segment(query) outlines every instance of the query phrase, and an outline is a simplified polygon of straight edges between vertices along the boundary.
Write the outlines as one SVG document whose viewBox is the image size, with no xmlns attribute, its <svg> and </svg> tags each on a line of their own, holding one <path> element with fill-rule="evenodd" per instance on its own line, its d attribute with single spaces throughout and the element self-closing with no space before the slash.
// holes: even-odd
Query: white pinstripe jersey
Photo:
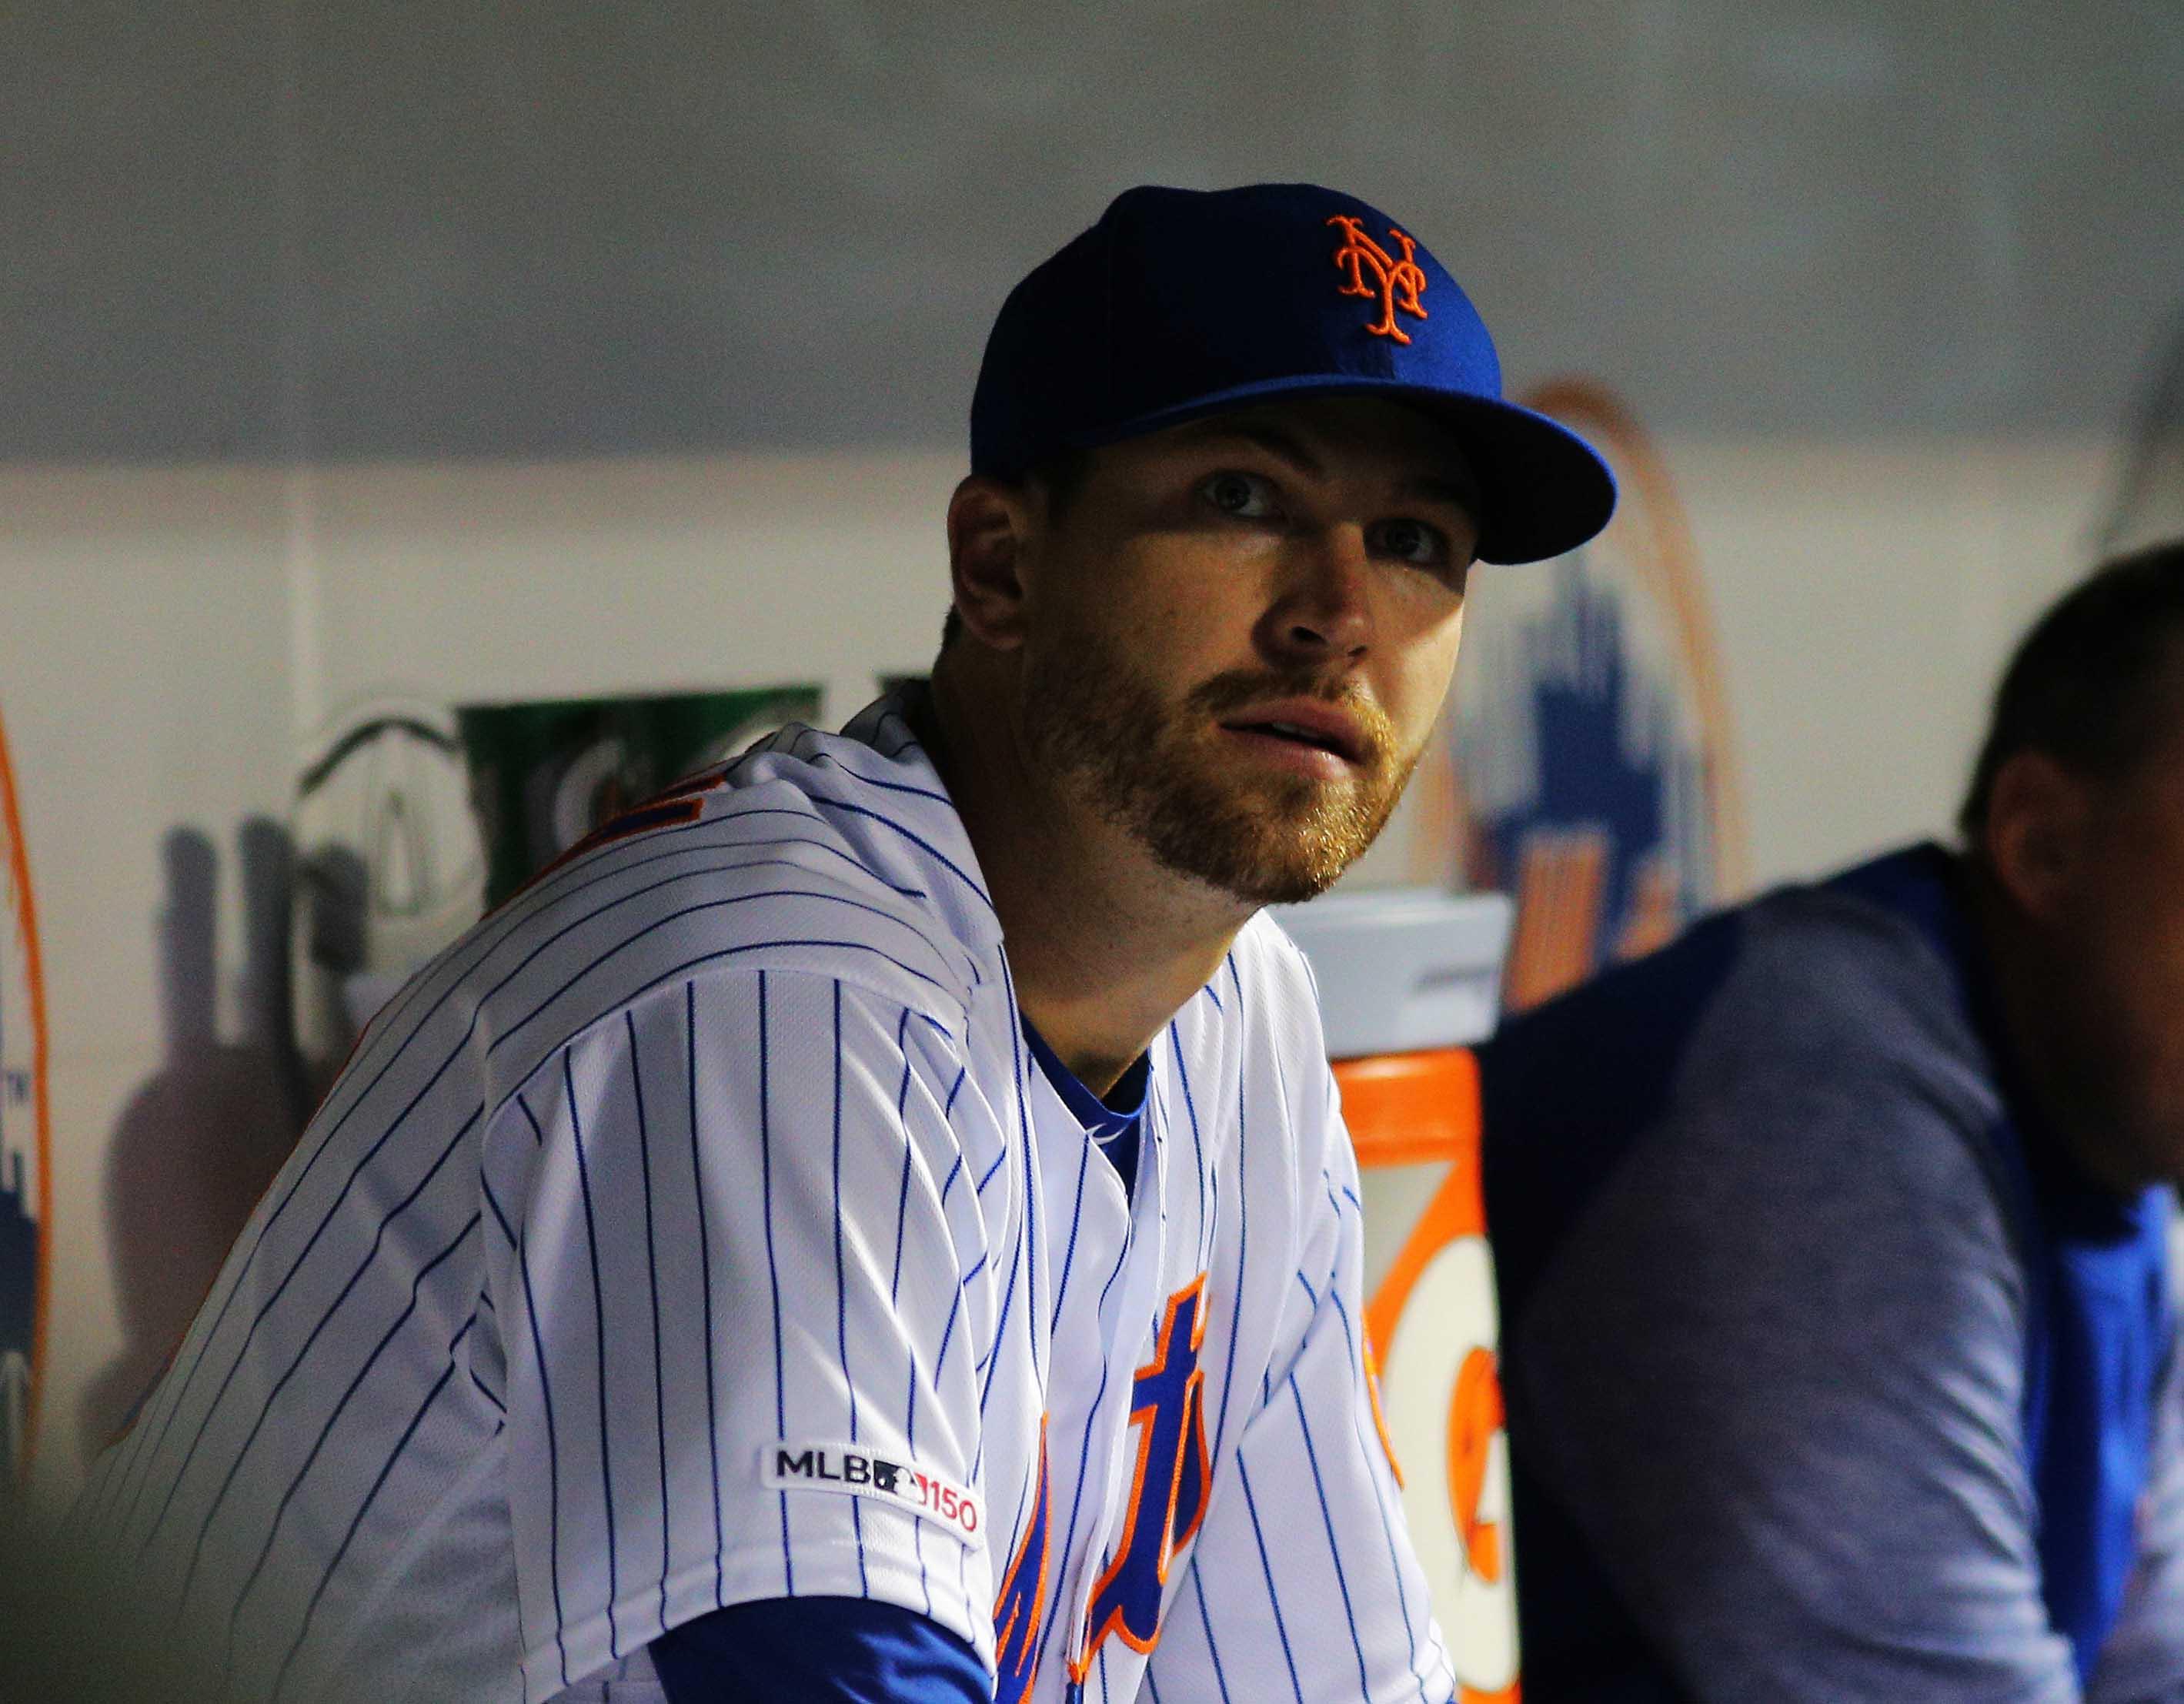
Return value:
<svg viewBox="0 0 2184 1704">
<path fill-rule="evenodd" d="M 545 1700 L 600 1674 L 632 1672 L 649 1640 L 717 1606 L 804 1594 L 872 1597 L 929 1614 L 993 1662 L 1003 1700 L 1447 1700 L 1454 1685 L 1401 1523 L 1362 1364 L 1359 1204 L 1306 969 L 1287 938 L 1260 918 L 1154 1044 L 1134 1192 L 1126 1191 L 1028 1055 L 994 916 L 959 820 L 894 702 L 883 699 L 836 737 L 795 727 L 582 849 L 417 977 L 373 1027 L 240 1239 L 168 1375 L 86 1486 L 79 1516 L 225 1657 L 238 1696 Z"/>
</svg>

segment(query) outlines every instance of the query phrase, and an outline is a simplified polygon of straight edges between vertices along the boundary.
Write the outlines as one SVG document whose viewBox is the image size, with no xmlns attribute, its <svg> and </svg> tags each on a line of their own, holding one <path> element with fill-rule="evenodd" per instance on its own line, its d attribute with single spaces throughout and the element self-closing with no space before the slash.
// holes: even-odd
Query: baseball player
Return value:
<svg viewBox="0 0 2184 1704">
<path fill-rule="evenodd" d="M 1557 425 L 1504 403 L 1490 338 L 1455 281 L 1407 231 L 1361 201 L 1306 185 L 1208 192 L 1138 188 L 1015 287 L 994 327 L 972 409 L 972 471 L 948 509 L 954 606 L 930 686 L 883 698 L 835 736 L 794 727 L 642 807 L 582 845 L 418 977 L 377 1020 L 242 1236 L 166 1377 L 86 1487 L 81 1517 L 164 1611 L 211 1640 L 235 1696 L 846 1700 L 1449 1700 L 1455 1686 L 1407 1542 L 1363 1364 L 1358 1196 L 1305 965 L 1259 908 L 1318 893 L 1374 838 L 1435 720 L 1454 660 L 1469 565 L 1557 554 L 1604 525 L 1614 492 L 1600 459 Z"/>
</svg>

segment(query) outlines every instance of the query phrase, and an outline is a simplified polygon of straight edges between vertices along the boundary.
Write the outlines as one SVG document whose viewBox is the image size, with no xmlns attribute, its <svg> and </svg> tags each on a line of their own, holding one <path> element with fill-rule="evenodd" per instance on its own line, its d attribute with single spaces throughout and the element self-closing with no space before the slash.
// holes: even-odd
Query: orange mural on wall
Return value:
<svg viewBox="0 0 2184 1704">
<path fill-rule="evenodd" d="M 1521 1011 L 1575 984 L 1606 965 L 1666 945 L 1693 918 L 1743 892 L 1748 879 L 1745 816 L 1725 683 L 1689 522 L 1663 459 L 1625 405 L 1599 384 L 1572 378 L 1537 387 L 1522 400 L 1581 433 L 1608 459 L 1621 492 L 1614 520 L 1597 539 L 1554 562 L 1477 576 L 1446 728 L 1418 770 L 1412 872 L 1418 881 L 1506 891 L 1517 901 L 1517 921 L 1502 985 L 1506 1006 Z"/>
<path fill-rule="evenodd" d="M 47 1334 L 52 1205 L 47 1023 L 36 916 L 14 774 L 8 755 L 4 727 L 0 728 L 0 894 L 6 916 L 0 920 L 0 1482 L 26 1476 L 34 1451 Z"/>
</svg>

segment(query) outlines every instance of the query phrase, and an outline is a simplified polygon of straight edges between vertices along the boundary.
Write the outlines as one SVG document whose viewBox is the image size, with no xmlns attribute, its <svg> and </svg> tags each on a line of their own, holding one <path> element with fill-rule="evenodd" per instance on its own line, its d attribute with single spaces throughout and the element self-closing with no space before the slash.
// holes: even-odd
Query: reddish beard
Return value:
<svg viewBox="0 0 2184 1704">
<path fill-rule="evenodd" d="M 1079 634 L 1050 654 L 1027 658 L 1023 713 L 1026 741 L 1034 760 L 1058 781 L 1074 780 L 1104 819 L 1133 834 L 1164 866 L 1256 905 L 1301 902 L 1325 890 L 1375 839 L 1401 794 L 1418 754 L 1398 756 L 1394 730 L 1384 713 L 1351 684 L 1312 675 L 1239 670 L 1212 677 L 1171 704 L 1106 637 Z M 1360 730 L 1362 750 L 1344 782 L 1256 772 L 1234 762 L 1217 743 L 1223 718 L 1283 698 L 1311 698 L 1342 708 Z"/>
</svg>

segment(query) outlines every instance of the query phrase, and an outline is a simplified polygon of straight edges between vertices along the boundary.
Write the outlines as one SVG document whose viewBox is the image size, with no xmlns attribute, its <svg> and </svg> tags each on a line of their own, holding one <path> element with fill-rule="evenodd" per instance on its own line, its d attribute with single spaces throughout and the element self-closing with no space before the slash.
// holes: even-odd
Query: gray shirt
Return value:
<svg viewBox="0 0 2184 1704">
<path fill-rule="evenodd" d="M 2184 1395 L 2174 1352 L 2161 1401 L 2138 1561 L 2121 1615 L 2081 1696 L 2068 1641 L 2051 1627 L 2041 1593 L 2035 1497 L 2023 1461 L 2025 1279 L 1978 1139 L 2003 1111 L 1989 1061 L 1957 1000 L 1953 969 L 1913 927 L 1863 901 L 1819 889 L 1791 889 L 1751 906 L 1734 964 L 1708 1003 L 1658 1113 L 1576 1219 L 1509 1329 L 1510 1423 L 1529 1471 L 1574 1520 L 1634 1619 L 1694 1696 L 1709 1702 L 1882 1700 L 1909 1704 L 2139 1704 L 2184 1700 Z"/>
</svg>

